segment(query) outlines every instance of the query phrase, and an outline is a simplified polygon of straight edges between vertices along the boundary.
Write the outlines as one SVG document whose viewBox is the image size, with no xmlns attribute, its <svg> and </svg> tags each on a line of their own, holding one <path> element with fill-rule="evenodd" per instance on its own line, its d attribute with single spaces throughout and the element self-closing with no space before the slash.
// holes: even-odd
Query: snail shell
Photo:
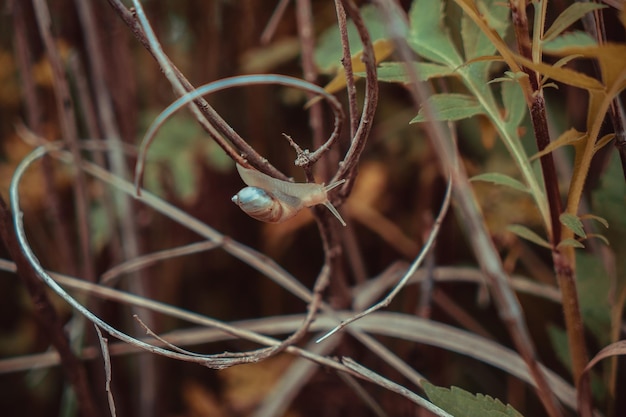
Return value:
<svg viewBox="0 0 626 417">
<path fill-rule="evenodd" d="M 323 204 L 337 217 L 344 227 L 345 222 L 332 204 L 328 200 L 327 192 L 345 182 L 345 180 L 338 181 L 328 186 L 312 183 L 294 183 L 280 180 L 269 176 L 253 169 L 249 169 L 237 164 L 237 169 L 242 179 L 248 186 L 239 191 L 232 199 L 242 210 L 255 219 L 266 222 L 277 223 L 285 221 L 293 217 L 304 207 L 311 207 L 318 204 Z"/>
</svg>

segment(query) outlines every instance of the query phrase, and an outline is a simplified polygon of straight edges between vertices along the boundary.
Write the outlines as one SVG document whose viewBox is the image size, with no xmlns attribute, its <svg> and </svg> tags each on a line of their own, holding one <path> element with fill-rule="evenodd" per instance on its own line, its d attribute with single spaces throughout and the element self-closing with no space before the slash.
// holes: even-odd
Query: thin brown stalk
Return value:
<svg viewBox="0 0 626 417">
<path fill-rule="evenodd" d="M 73 102 L 61 57 L 53 37 L 51 27 L 51 19 L 48 7 L 44 0 L 33 0 L 33 4 L 40 34 L 43 41 L 52 71 L 52 77 L 58 114 L 64 141 L 66 142 L 76 161 L 80 161 L 81 157 L 78 144 L 78 134 Z M 95 274 L 90 245 L 88 221 L 86 180 L 82 172 L 78 169 L 75 173 L 74 187 L 76 215 L 79 238 L 79 247 L 81 271 L 81 276 L 91 281 L 95 280 Z"/>
<path fill-rule="evenodd" d="M 276 30 L 289 4 L 290 0 L 280 0 L 274 11 L 270 19 L 262 33 L 260 38 L 261 44 L 265 45 L 269 43 L 273 37 Z"/>
<path fill-rule="evenodd" d="M 296 0 L 296 16 L 298 33 L 301 49 L 301 60 L 304 79 L 309 82 L 314 84 L 317 82 L 318 74 L 314 59 L 315 42 L 312 9 L 310 0 Z M 315 102 L 309 109 L 309 125 L 313 134 L 313 147 L 317 149 L 322 146 L 325 141 L 323 117 L 323 109 L 320 102 Z M 319 171 L 323 173 L 323 178 L 330 178 L 332 175 L 331 167 L 328 159 L 324 158 L 319 160 Z M 307 101 L 316 97 L 311 93 L 307 93 Z"/>
<path fill-rule="evenodd" d="M 106 72 L 103 51 L 96 32 L 97 23 L 95 17 L 92 3 L 78 0 L 75 2 L 89 53 L 91 77 L 96 100 L 98 116 L 106 139 L 111 145 L 109 154 L 113 173 L 123 178 L 128 178 L 128 167 L 121 148 L 122 141 L 115 115 L 112 101 L 106 81 Z M 119 208 L 118 217 L 120 221 L 119 235 L 121 239 L 121 248 L 125 259 L 135 259 L 139 254 L 138 229 L 134 219 L 132 203 L 128 197 L 121 195 L 116 202 Z M 141 416 L 154 416 L 156 412 L 154 398 L 158 390 L 156 372 L 156 364 L 153 356 L 143 355 L 138 360 L 144 377 L 139 386 Z M 145 296 L 150 295 L 148 277 L 141 273 L 138 277 L 129 281 L 129 287 L 134 293 Z M 142 311 L 144 318 L 151 326 L 156 327 L 156 319 L 151 313 Z M 119 233 L 113 233 L 116 237 Z"/>
<path fill-rule="evenodd" d="M 101 137 L 97 114 L 90 91 L 87 79 L 84 72 L 84 68 L 80 61 L 78 55 L 73 55 L 70 59 L 69 65 L 73 76 L 75 79 L 78 103 L 84 115 L 86 128 L 90 138 L 97 138 Z M 106 187 L 102 192 L 104 197 L 102 200 L 108 224 L 115 224 L 115 214 L 114 197 Z M 121 258 L 121 245 L 118 233 L 111 233 L 110 246 L 113 262 L 118 262 Z M 102 152 L 95 152 L 93 155 L 94 161 L 99 165 L 103 167 L 107 165 L 106 159 Z"/>
<path fill-rule="evenodd" d="M 340 0 L 335 1 L 336 12 L 342 47 L 342 59 L 341 61 L 345 71 L 349 108 L 350 132 L 350 137 L 354 139 L 356 132 L 359 121 L 356 93 L 356 88 L 351 57 L 351 52 L 347 30 L 347 20 L 345 10 Z"/>
<path fill-rule="evenodd" d="M 578 389 L 582 391 L 582 396 L 588 400 L 584 409 L 579 410 L 583 417 L 592 416 L 590 384 L 584 380 L 583 370 L 588 361 L 582 318 L 578 301 L 578 292 L 576 287 L 575 270 L 575 256 L 572 248 L 559 249 L 556 245 L 561 241 L 562 228 L 559 218 L 562 211 L 558 181 L 552 153 L 547 153 L 540 159 L 550 214 L 551 222 L 550 236 L 553 247 L 552 258 L 558 282 L 562 292 L 562 302 L 571 357 L 573 377 Z M 530 85 L 533 91 L 529 105 L 531 121 L 533 125 L 538 151 L 543 151 L 550 143 L 545 103 L 542 86 L 540 84 L 541 75 L 523 66 L 524 72 L 529 75 Z M 511 0 L 510 4 L 513 23 L 520 53 L 528 59 L 533 59 L 530 43 L 529 29 L 525 3 Z M 545 10 L 538 7 L 535 19 L 540 19 Z M 543 27 L 535 26 L 535 30 L 543 31 Z"/>
<path fill-rule="evenodd" d="M 339 170 L 333 179 L 333 181 L 345 178 L 347 183 L 342 187 L 340 191 L 343 197 L 348 196 L 356 178 L 357 166 L 370 133 L 374 118 L 378 100 L 378 88 L 375 57 L 372 43 L 367 29 L 356 5 L 351 0 L 341 0 L 344 8 L 355 25 L 363 46 L 362 60 L 366 68 L 366 80 L 365 95 L 362 113 L 358 127 L 352 138 L 351 145 L 342 162 Z"/>
<path fill-rule="evenodd" d="M 31 297 L 34 306 L 33 310 L 41 329 L 57 351 L 64 371 L 77 396 L 79 409 L 83 416 L 100 416 L 96 405 L 87 373 L 82 363 L 74 354 L 72 350 L 61 320 L 47 294 L 47 288 L 39 278 L 22 252 L 16 238 L 11 214 L 2 196 L 0 196 L 0 237 L 9 253 L 15 262 L 17 273 L 22 280 Z"/>
<path fill-rule="evenodd" d="M 32 70 L 33 64 L 28 41 L 28 31 L 24 13 L 25 1 L 14 0 L 10 5 L 13 18 L 16 61 L 19 69 L 25 106 L 26 122 L 31 130 L 38 134 L 42 134 L 43 115 L 40 98 L 38 96 Z M 50 158 L 43 158 L 42 163 L 42 172 L 44 183 L 45 198 L 52 220 L 50 224 L 55 241 L 72 242 L 72 236 L 69 218 L 66 211 L 61 210 L 60 196 L 55 191 L 53 167 Z M 78 274 L 77 268 L 72 248 L 68 245 L 59 245 L 58 251 L 59 264 L 66 266 L 69 273 Z"/>
</svg>

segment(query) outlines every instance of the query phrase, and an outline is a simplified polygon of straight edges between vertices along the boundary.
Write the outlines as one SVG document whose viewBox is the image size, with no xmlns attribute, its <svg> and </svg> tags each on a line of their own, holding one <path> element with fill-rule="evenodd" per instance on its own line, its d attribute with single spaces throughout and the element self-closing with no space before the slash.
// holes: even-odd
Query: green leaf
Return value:
<svg viewBox="0 0 626 417">
<path fill-rule="evenodd" d="M 603 346 L 610 342 L 611 328 L 611 311 L 608 307 L 608 298 L 613 290 L 611 289 L 612 285 L 611 278 L 605 269 L 601 259 L 583 251 L 576 251 L 576 262 L 577 268 L 576 275 L 581 311 L 585 325 L 594 335 L 597 339 L 599 344 Z"/>
<path fill-rule="evenodd" d="M 449 389 L 442 387 L 437 387 L 425 381 L 423 382 L 423 388 L 431 402 L 455 417 L 524 417 L 509 404 L 505 405 L 499 400 L 487 395 L 479 394 L 474 395 L 460 388 L 454 386 Z"/>
<path fill-rule="evenodd" d="M 385 82 L 409 83 L 410 80 L 407 74 L 405 64 L 400 62 L 382 62 L 377 69 L 378 80 Z M 425 81 L 433 78 L 444 77 L 454 75 L 454 70 L 448 67 L 443 65 L 425 62 L 415 62 L 414 64 L 417 72 L 421 80 Z M 365 76 L 365 73 L 354 73 L 358 76 Z"/>
<path fill-rule="evenodd" d="M 553 349 L 553 351 L 557 358 L 567 369 L 571 371 L 571 360 L 569 347 L 569 343 L 567 334 L 565 330 L 553 324 L 549 324 L 547 328 L 548 336 Z"/>
<path fill-rule="evenodd" d="M 545 248 L 552 249 L 552 248 L 549 242 L 528 228 L 524 226 L 520 225 L 509 225 L 506 229 L 518 236 L 534 243 Z"/>
<path fill-rule="evenodd" d="M 112 229 L 105 206 L 99 202 L 95 201 L 90 205 L 89 212 L 90 244 L 92 249 L 95 254 L 99 254 L 104 247 L 108 244 L 111 238 Z"/>
<path fill-rule="evenodd" d="M 563 239 L 557 246 L 557 248 L 569 247 L 580 248 L 585 248 L 584 244 L 583 244 L 575 239 L 569 238 L 565 239 Z"/>
<path fill-rule="evenodd" d="M 524 192 L 529 192 L 528 188 L 522 183 L 518 180 L 507 175 L 500 173 L 484 173 L 472 177 L 469 181 L 480 181 L 491 182 L 498 185 L 508 186 L 508 187 Z"/>
<path fill-rule="evenodd" d="M 595 215 L 599 216 L 596 220 L 605 219 L 603 223 L 610 224 L 610 228 L 603 233 L 609 240 L 613 253 L 618 254 L 615 257 L 615 263 L 616 271 L 614 275 L 616 279 L 615 292 L 617 295 L 626 285 L 626 241 L 626 216 L 624 216 L 626 204 L 626 183 L 624 179 L 619 156 L 617 152 L 613 151 L 605 170 L 600 180 L 599 186 L 592 191 L 592 208 Z"/>
<path fill-rule="evenodd" d="M 164 177 L 172 181 L 172 189 L 181 200 L 189 201 L 194 198 L 198 188 L 200 171 L 198 168 L 200 164 L 205 163 L 215 169 L 226 171 L 232 168 L 232 161 L 216 143 L 208 139 L 195 120 L 190 116 L 180 114 L 163 125 L 157 135 L 148 152 L 148 162 L 145 173 L 144 182 L 146 188 L 159 195 L 163 194 L 162 182 Z M 142 121 L 148 125 L 153 119 L 151 114 L 142 115 Z"/>
<path fill-rule="evenodd" d="M 605 218 L 592 214 L 584 214 L 579 217 L 583 220 L 587 219 L 594 220 L 602 224 L 605 228 L 609 229 L 609 224 L 607 220 Z"/>
<path fill-rule="evenodd" d="M 579 31 L 572 31 L 543 44 L 543 51 L 546 53 L 555 54 L 566 48 L 582 46 L 596 46 L 597 44 L 596 40 L 591 36 L 585 32 Z"/>
<path fill-rule="evenodd" d="M 314 59 L 319 69 L 325 73 L 331 73 L 341 66 L 341 60 L 343 53 L 340 34 L 337 25 L 333 25 L 330 29 L 324 32 L 319 39 L 314 54 Z M 360 9 L 361 14 L 370 35 L 372 42 L 381 39 L 387 38 L 387 31 L 379 13 L 376 7 L 368 5 Z M 352 56 L 363 50 L 361 41 L 353 22 L 350 19 L 347 24 L 348 37 L 351 48 Z"/>
<path fill-rule="evenodd" d="M 442 22 L 445 16 L 445 12 L 444 7 L 446 2 L 439 0 L 415 0 L 413 3 L 409 12 L 410 26 L 409 35 L 407 41 L 413 50 L 419 55 L 427 59 L 450 67 L 455 68 L 463 64 L 463 60 L 456 49 L 449 35 L 446 27 Z"/>
<path fill-rule="evenodd" d="M 514 81 L 502 82 L 502 96 L 503 104 L 507 114 L 506 124 L 509 130 L 516 129 L 521 123 L 527 113 L 527 107 L 523 92 L 518 82 Z"/>
<path fill-rule="evenodd" d="M 480 103 L 472 96 L 461 94 L 449 94 L 437 94 L 430 97 L 428 101 L 435 115 L 436 120 L 451 121 L 459 120 L 471 117 L 476 115 L 485 113 L 484 109 Z M 416 117 L 409 122 L 416 123 L 423 122 L 427 120 L 424 115 L 422 107 Z"/>
<path fill-rule="evenodd" d="M 575 233 L 579 237 L 585 238 L 586 236 L 582 222 L 578 216 L 568 213 L 562 213 L 559 218 L 560 222 L 566 227 Z"/>
<path fill-rule="evenodd" d="M 464 13 L 462 18 L 461 27 L 461 34 L 465 55 L 465 59 L 469 61 L 482 56 L 492 55 L 497 49 L 490 40 L 474 22 L 469 15 Z M 498 0 L 478 0 L 476 3 L 478 8 L 490 27 L 494 29 L 503 38 L 510 23 L 510 10 L 505 4 Z"/>
<path fill-rule="evenodd" d="M 555 38 L 575 22 L 581 18 L 587 13 L 598 9 L 605 8 L 606 6 L 590 2 L 575 2 L 564 11 L 557 17 L 552 25 L 544 34 L 543 41 L 547 42 Z"/>
</svg>

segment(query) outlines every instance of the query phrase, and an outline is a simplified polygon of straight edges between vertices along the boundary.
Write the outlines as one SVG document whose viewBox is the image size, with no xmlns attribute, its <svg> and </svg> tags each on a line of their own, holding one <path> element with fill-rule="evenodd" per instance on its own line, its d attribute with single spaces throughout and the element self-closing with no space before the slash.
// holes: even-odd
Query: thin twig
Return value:
<svg viewBox="0 0 626 417">
<path fill-rule="evenodd" d="M 345 10 L 340 0 L 335 0 L 335 5 L 339 31 L 341 39 L 342 49 L 342 56 L 341 61 L 344 68 L 346 79 L 346 87 L 348 96 L 350 128 L 350 137 L 355 138 L 357 128 L 359 121 L 357 100 L 356 93 L 356 87 L 352 65 L 351 52 L 347 30 L 347 20 Z"/>
<path fill-rule="evenodd" d="M 17 274 L 22 280 L 31 297 L 34 306 L 33 310 L 41 329 L 45 334 L 58 353 L 65 373 L 77 396 L 79 408 L 84 416 L 95 416 L 99 415 L 86 371 L 83 365 L 73 352 L 64 330 L 63 324 L 47 294 L 45 285 L 39 280 L 37 272 L 32 268 L 27 258 L 20 249 L 19 239 L 11 219 L 12 215 L 0 194 L 0 237 L 12 258 L 15 262 Z M 20 213 L 13 208 L 14 213 Z"/>
<path fill-rule="evenodd" d="M 395 297 L 404 287 L 420 266 L 434 244 L 435 240 L 438 235 L 442 222 L 448 211 L 452 190 L 452 184 L 451 179 L 449 179 L 444 199 L 439 213 L 434 223 L 427 239 L 419 254 L 404 275 L 395 286 L 391 292 L 381 301 L 375 304 L 364 311 L 355 315 L 349 319 L 343 322 L 317 341 L 320 342 L 346 327 L 351 323 L 368 315 L 380 309 L 388 306 Z"/>
<path fill-rule="evenodd" d="M 358 373 L 367 380 L 373 381 L 389 390 L 405 397 L 434 414 L 441 417 L 453 417 L 453 416 L 421 397 L 408 390 L 404 387 L 393 382 L 383 377 L 369 369 L 359 364 L 350 358 L 344 357 L 342 359 L 342 363 L 352 370 Z"/>
<path fill-rule="evenodd" d="M 162 260 L 170 259 L 178 256 L 182 256 L 210 250 L 219 247 L 218 243 L 211 241 L 202 241 L 175 248 L 168 249 L 137 257 L 122 263 L 111 268 L 101 275 L 100 280 L 100 284 L 113 286 L 117 280 L 121 275 L 136 271 L 152 265 Z"/>
<path fill-rule="evenodd" d="M 350 0 L 341 0 L 344 8 L 356 27 L 363 46 L 362 60 L 365 65 L 366 79 L 366 84 L 364 101 L 362 113 L 358 127 L 355 134 L 352 138 L 351 145 L 342 162 L 339 170 L 333 179 L 333 182 L 337 180 L 345 178 L 347 182 L 340 190 L 343 197 L 347 196 L 352 188 L 356 177 L 356 168 L 370 133 L 378 101 L 378 88 L 375 58 L 372 42 L 364 22 L 355 4 Z"/>
<path fill-rule="evenodd" d="M 45 0 L 33 0 L 35 14 L 41 37 L 46 48 L 46 52 L 51 66 L 53 83 L 59 120 L 63 137 L 74 157 L 78 162 L 81 158 L 78 145 L 78 134 L 73 102 L 61 57 L 51 31 L 51 19 L 48 7 Z M 84 278 L 92 281 L 96 279 L 90 244 L 89 229 L 87 222 L 88 216 L 87 206 L 88 202 L 85 177 L 79 169 L 75 174 L 74 188 L 77 226 L 78 225 L 81 274 Z"/>
<path fill-rule="evenodd" d="M 38 96 L 33 73 L 33 64 L 28 41 L 28 28 L 24 11 L 27 2 L 19 0 L 13 0 L 10 4 L 10 12 L 13 16 L 16 62 L 18 66 L 25 107 L 26 122 L 30 129 L 40 135 L 42 134 L 43 120 L 42 101 Z M 50 158 L 43 158 L 42 163 L 42 171 L 44 187 L 44 196 L 49 212 L 49 217 L 55 220 L 49 222 L 55 241 L 68 242 L 73 241 L 69 216 L 67 212 L 61 209 L 61 198 L 56 191 L 52 164 Z M 58 263 L 67 267 L 67 271 L 72 274 L 78 274 L 78 264 L 75 259 L 77 253 L 68 245 L 58 245 Z M 17 123 L 18 135 L 21 124 Z"/>
<path fill-rule="evenodd" d="M 261 44 L 265 45 L 269 43 L 274 35 L 275 31 L 287 8 L 289 4 L 290 0 L 280 0 L 274 11 L 270 19 L 262 33 L 260 39 Z"/>
<path fill-rule="evenodd" d="M 296 0 L 296 15 L 298 35 L 301 48 L 301 60 L 304 79 L 311 83 L 316 83 L 318 74 L 314 59 L 315 46 L 314 29 L 311 0 Z M 323 110 L 319 102 L 315 102 L 309 109 L 309 125 L 312 131 L 313 137 L 313 148 L 320 148 L 324 142 L 324 133 Z M 327 179 L 332 177 L 330 161 L 327 159 L 321 159 L 320 162 L 319 172 L 323 173 L 323 178 Z M 313 94 L 307 93 L 307 101 L 314 98 Z"/>
<path fill-rule="evenodd" d="M 202 86 L 191 92 L 185 94 L 171 104 L 157 116 L 145 134 L 140 146 L 140 150 L 135 170 L 135 178 L 136 192 L 139 196 L 148 150 L 158 131 L 165 121 L 177 111 L 202 96 L 236 86 L 264 84 L 274 84 L 288 86 L 319 94 L 326 98 L 335 115 L 334 126 L 332 134 L 322 146 L 314 151 L 307 153 L 306 165 L 314 164 L 336 141 L 339 135 L 343 118 L 343 112 L 339 101 L 320 87 L 302 80 L 285 76 L 269 74 L 265 75 L 246 75 L 222 79 Z M 252 165 L 251 161 L 244 160 L 240 164 L 247 166 Z M 276 178 L 288 180 L 286 176 L 280 172 Z"/>
<path fill-rule="evenodd" d="M 105 374 L 105 390 L 107 393 L 107 398 L 109 406 L 110 413 L 112 417 L 116 417 L 116 410 L 115 403 L 111 387 L 112 374 L 111 367 L 110 354 L 108 346 L 108 340 L 103 336 L 101 331 L 98 326 L 94 326 L 100 343 L 100 346 L 104 362 Z"/>
</svg>

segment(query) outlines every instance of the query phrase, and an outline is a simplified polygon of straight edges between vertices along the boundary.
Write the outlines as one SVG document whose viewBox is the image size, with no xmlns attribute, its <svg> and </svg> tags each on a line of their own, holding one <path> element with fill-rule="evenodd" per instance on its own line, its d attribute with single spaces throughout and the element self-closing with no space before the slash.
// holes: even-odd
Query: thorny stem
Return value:
<svg viewBox="0 0 626 417">
<path fill-rule="evenodd" d="M 342 47 L 342 61 L 341 61 L 345 71 L 347 92 L 348 96 L 350 125 L 350 137 L 354 139 L 359 120 L 356 93 L 356 88 L 352 65 L 350 45 L 347 30 L 347 22 L 345 10 L 340 0 L 336 0 L 335 3 L 337 17 Z"/>
<path fill-rule="evenodd" d="M 21 250 L 17 240 L 11 218 L 11 214 L 2 196 L 0 196 L 0 236 L 11 257 L 15 262 L 18 275 L 22 280 L 29 293 L 33 303 L 35 316 L 42 330 L 58 353 L 65 373 L 77 396 L 79 408 L 82 416 L 95 416 L 99 415 L 86 371 L 83 365 L 73 352 L 63 326 L 46 292 L 46 288 L 33 269 Z"/>
<path fill-rule="evenodd" d="M 500 258 L 487 229 L 474 196 L 467 175 L 459 163 L 459 156 L 454 144 L 446 136 L 440 123 L 432 122 L 424 125 L 434 149 L 438 152 L 441 163 L 452 178 L 454 196 L 466 227 L 466 233 L 479 263 L 490 285 L 501 318 L 506 326 L 515 346 L 524 360 L 536 384 L 536 391 L 550 417 L 558 417 L 562 415 L 559 405 L 547 382 L 546 376 L 539 364 L 533 342 L 523 317 L 519 303 L 509 283 L 510 279 L 504 269 Z M 427 99 L 429 95 L 428 86 L 420 82 L 415 67 L 411 64 L 413 57 L 404 37 L 398 35 L 400 31 L 393 31 L 398 54 L 403 62 L 407 63 L 406 70 L 411 82 L 409 89 L 416 106 L 423 104 L 421 108 L 428 120 L 436 120 Z M 407 24 L 406 14 L 398 8 L 396 4 L 389 0 L 377 0 L 386 22 L 393 22 L 394 25 Z M 401 15 L 403 21 L 398 20 Z"/>
<path fill-rule="evenodd" d="M 557 278 L 562 294 L 562 303 L 572 362 L 573 377 L 577 388 L 588 401 L 581 403 L 584 408 L 579 411 L 583 417 L 592 416 L 590 385 L 580 378 L 588 378 L 588 374 L 583 373 L 588 360 L 584 335 L 584 329 L 578 299 L 575 276 L 575 255 L 572 247 L 560 249 L 557 246 L 561 239 L 562 227 L 559 218 L 562 210 L 557 176 L 552 153 L 547 153 L 540 158 L 550 212 L 551 222 L 551 241 L 553 245 L 552 257 Z M 530 113 L 538 149 L 541 153 L 549 144 L 550 140 L 547 122 L 545 102 L 539 74 L 523 66 L 523 71 L 528 75 L 533 92 L 531 96 Z M 525 2 L 518 2 L 510 0 L 512 19 L 520 53 L 527 58 L 536 61 L 542 57 L 533 55 L 530 46 L 528 21 L 526 13 Z M 536 9 L 536 15 L 545 13 L 545 0 Z M 535 27 L 535 30 L 543 31 L 543 27 Z M 541 16 L 535 16 L 535 21 L 541 20 Z M 535 38 L 540 38 L 539 34 L 535 34 Z"/>
<path fill-rule="evenodd" d="M 201 125 L 231 158 L 241 164 L 245 165 L 244 159 L 257 169 L 267 174 L 280 179 L 287 180 L 288 178 L 254 150 L 244 139 L 240 137 L 216 111 L 203 99 L 199 97 L 194 103 L 198 106 L 192 108 L 201 112 L 203 117 L 196 117 Z M 194 88 L 178 68 L 165 57 L 159 46 L 150 42 L 144 30 L 137 20 L 134 14 L 123 5 L 120 0 L 108 0 L 110 4 L 130 29 L 136 38 L 157 61 L 166 75 L 174 75 L 177 81 L 169 79 L 175 89 L 178 81 L 182 85 L 183 91 L 176 89 L 180 97 L 187 92 L 192 92 Z M 224 134 L 234 146 L 230 146 L 220 134 Z"/>
<path fill-rule="evenodd" d="M 340 193 L 343 198 L 347 197 L 352 189 L 356 177 L 357 165 L 370 133 L 374 118 L 378 100 L 378 88 L 375 57 L 371 39 L 367 29 L 356 5 L 350 0 L 341 0 L 342 4 L 348 15 L 352 20 L 356 28 L 363 45 L 363 49 L 362 60 L 366 68 L 366 84 L 365 95 L 362 113 L 359 125 L 352 139 L 350 147 L 342 162 L 340 163 L 340 167 L 332 182 L 345 178 L 347 180 L 345 185 L 341 188 Z"/>
</svg>

